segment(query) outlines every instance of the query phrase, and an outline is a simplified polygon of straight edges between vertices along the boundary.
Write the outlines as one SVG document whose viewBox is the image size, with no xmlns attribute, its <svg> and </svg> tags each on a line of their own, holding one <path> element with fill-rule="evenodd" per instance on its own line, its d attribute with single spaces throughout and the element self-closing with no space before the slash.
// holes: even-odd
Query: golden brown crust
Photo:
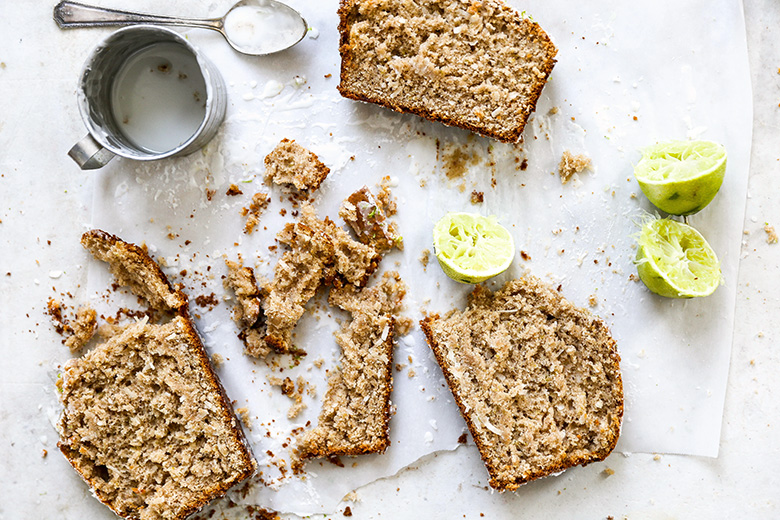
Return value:
<svg viewBox="0 0 780 520">
<path fill-rule="evenodd" d="M 475 423 L 469 408 L 464 401 L 464 397 L 457 391 L 459 387 L 456 375 L 443 346 L 439 344 L 433 325 L 443 319 L 437 314 L 432 314 L 420 321 L 421 327 L 438 363 L 441 368 L 449 387 L 489 473 L 491 487 L 500 491 L 515 490 L 521 485 L 532 480 L 557 473 L 571 467 L 603 460 L 611 453 L 618 441 L 623 413 L 622 379 L 619 365 L 620 359 L 615 341 L 609 335 L 607 328 L 601 320 L 595 319 L 590 323 L 596 333 L 606 333 L 608 340 L 602 347 L 609 352 L 608 356 L 615 379 L 612 383 L 618 395 L 618 404 L 613 411 L 609 424 L 604 427 L 606 434 L 604 445 L 595 451 L 579 456 L 567 454 L 551 463 L 546 464 L 520 477 L 508 479 L 504 476 L 490 456 L 490 448 L 485 443 L 480 430 Z M 474 302 L 490 292 L 478 285 L 470 301 Z"/>
<path fill-rule="evenodd" d="M 338 12 L 340 20 L 338 28 L 340 36 L 339 50 L 341 58 L 340 83 L 337 88 L 342 96 L 351 99 L 376 104 L 403 113 L 410 113 L 426 119 L 461 128 L 507 143 L 516 143 L 520 138 L 530 115 L 535 109 L 542 90 L 554 68 L 557 49 L 542 28 L 536 23 L 526 19 L 519 20 L 543 47 L 549 58 L 540 64 L 540 76 L 534 84 L 528 96 L 529 102 L 518 119 L 518 125 L 513 128 L 506 128 L 498 130 L 492 130 L 485 125 L 474 124 L 464 119 L 457 119 L 423 107 L 413 107 L 397 102 L 390 98 L 377 96 L 350 88 L 350 78 L 355 63 L 353 50 L 350 41 L 351 27 L 358 15 L 357 8 L 361 0 L 341 0 Z M 515 12 L 508 6 L 501 4 L 501 9 L 506 12 Z"/>
<path fill-rule="evenodd" d="M 150 306 L 157 310 L 178 310 L 187 306 L 188 302 L 186 296 L 172 285 L 157 263 L 139 246 L 122 240 L 116 236 L 99 229 L 93 229 L 83 234 L 81 240 L 82 246 L 91 252 L 95 258 L 108 263 L 119 284 L 127 285 L 135 294 L 148 300 Z"/>
</svg>

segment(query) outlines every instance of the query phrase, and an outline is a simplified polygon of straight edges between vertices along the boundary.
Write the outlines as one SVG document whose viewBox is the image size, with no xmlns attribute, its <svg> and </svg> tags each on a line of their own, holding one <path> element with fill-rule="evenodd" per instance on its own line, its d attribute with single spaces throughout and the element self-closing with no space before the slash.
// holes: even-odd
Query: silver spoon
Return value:
<svg viewBox="0 0 780 520">
<path fill-rule="evenodd" d="M 210 19 L 194 19 L 160 16 L 101 8 L 68 1 L 62 1 L 54 7 L 54 19 L 61 28 L 150 24 L 204 28 L 219 31 L 236 51 L 250 55 L 265 55 L 281 51 L 293 46 L 302 40 L 308 29 L 307 23 L 299 13 L 285 4 L 275 0 L 241 0 L 230 8 L 223 17 Z"/>
</svg>

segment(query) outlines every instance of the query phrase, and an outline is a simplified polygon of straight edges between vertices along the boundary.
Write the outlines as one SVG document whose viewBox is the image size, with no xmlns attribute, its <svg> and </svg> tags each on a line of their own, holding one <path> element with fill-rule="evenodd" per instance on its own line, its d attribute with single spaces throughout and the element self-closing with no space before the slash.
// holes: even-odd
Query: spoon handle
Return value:
<svg viewBox="0 0 780 520">
<path fill-rule="evenodd" d="M 223 19 L 192 19 L 153 15 L 109 9 L 67 1 L 61 1 L 55 6 L 53 15 L 54 19 L 60 28 L 107 26 L 145 24 L 194 27 L 212 29 L 221 31 L 223 27 Z"/>
</svg>

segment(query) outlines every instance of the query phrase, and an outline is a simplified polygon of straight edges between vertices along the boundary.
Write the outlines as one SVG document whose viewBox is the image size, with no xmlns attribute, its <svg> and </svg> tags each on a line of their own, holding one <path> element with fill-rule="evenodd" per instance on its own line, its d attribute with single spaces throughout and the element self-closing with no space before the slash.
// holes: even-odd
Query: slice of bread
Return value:
<svg viewBox="0 0 780 520">
<path fill-rule="evenodd" d="M 527 121 L 554 66 L 557 49 L 537 23 L 525 18 L 499 0 L 423 0 L 412 2 L 401 0 L 342 0 L 339 11 L 340 25 L 341 80 L 338 89 L 344 97 L 378 104 L 401 112 L 412 113 L 428 119 L 459 127 L 506 142 L 518 142 Z"/>
<path fill-rule="evenodd" d="M 165 323 L 150 323 L 148 318 L 118 329 L 116 334 L 80 358 L 69 360 L 58 383 L 64 408 L 59 425 L 61 451 L 90 487 L 98 499 L 123 518 L 148 520 L 185 518 L 251 475 L 256 466 L 237 418 L 211 365 L 204 347 L 188 314 L 185 295 L 173 288 L 155 262 L 140 248 L 99 230 L 85 233 L 81 242 L 99 259 L 108 261 L 118 280 L 162 310 L 169 311 Z"/>
<path fill-rule="evenodd" d="M 389 445 L 390 396 L 391 392 L 395 317 L 399 311 L 406 288 L 397 272 L 384 273 L 380 282 L 371 287 L 360 289 L 350 285 L 331 290 L 328 302 L 349 312 L 353 318 L 336 335 L 336 341 L 343 351 L 338 367 L 331 372 L 317 427 L 298 436 L 293 467 L 296 472 L 301 470 L 305 459 L 383 452 Z"/>
<path fill-rule="evenodd" d="M 623 409 L 622 381 L 616 345 L 606 326 L 598 319 L 567 301 L 557 291 L 531 276 L 509 282 L 495 294 L 481 286 L 476 286 L 466 310 L 449 312 L 444 318 L 434 315 L 421 320 L 421 325 L 488 470 L 491 487 L 500 490 L 512 490 L 531 480 L 606 458 L 616 445 L 620 431 Z"/>
<path fill-rule="evenodd" d="M 121 517 L 145 519 L 183 519 L 252 474 L 255 465 L 231 407 L 210 365 L 205 351 L 190 321 L 181 315 L 161 326 L 139 321 L 80 358 L 70 360 L 64 367 L 61 387 L 64 410 L 60 423 L 61 437 L 58 447 L 92 489 L 96 497 Z"/>
</svg>

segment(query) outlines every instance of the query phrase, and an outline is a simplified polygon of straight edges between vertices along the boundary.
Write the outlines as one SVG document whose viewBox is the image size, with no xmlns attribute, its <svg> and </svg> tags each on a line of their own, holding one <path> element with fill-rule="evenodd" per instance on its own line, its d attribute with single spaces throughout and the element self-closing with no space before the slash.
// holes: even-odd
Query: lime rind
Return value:
<svg viewBox="0 0 780 520">
<path fill-rule="evenodd" d="M 643 149 L 642 158 L 634 171 L 638 179 L 650 183 L 671 180 L 677 181 L 695 178 L 706 174 L 712 170 L 726 163 L 726 152 L 724 147 L 717 143 L 709 141 L 671 141 L 656 144 Z"/>
<path fill-rule="evenodd" d="M 653 145 L 643 150 L 642 158 L 634 169 L 634 174 L 643 192 L 654 205 L 666 213 L 677 215 L 689 215 L 700 211 L 712 201 L 722 185 L 726 168 L 727 155 L 724 146 L 710 141 L 670 141 Z"/>
<path fill-rule="evenodd" d="M 478 214 L 464 213 L 447 213 L 436 225 L 433 232 L 435 253 L 442 268 L 449 277 L 461 283 L 479 283 L 506 270 L 510 266 L 514 256 L 514 244 L 511 234 L 499 224 L 495 216 L 486 217 Z"/>
<path fill-rule="evenodd" d="M 643 224 L 637 240 L 639 246 L 635 262 L 640 278 L 651 291 L 662 296 L 677 298 L 703 297 L 713 293 L 723 281 L 719 262 L 715 253 L 702 235 L 695 229 L 687 225 L 673 220 L 648 217 Z"/>
</svg>

